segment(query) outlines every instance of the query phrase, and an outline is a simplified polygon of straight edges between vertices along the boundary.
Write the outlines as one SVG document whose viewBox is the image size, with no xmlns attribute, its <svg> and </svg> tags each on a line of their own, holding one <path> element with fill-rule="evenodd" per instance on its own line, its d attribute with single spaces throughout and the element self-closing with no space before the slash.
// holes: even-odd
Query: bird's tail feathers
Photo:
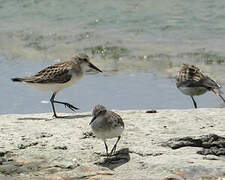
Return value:
<svg viewBox="0 0 225 180">
<path fill-rule="evenodd" d="M 219 88 L 215 88 L 211 90 L 213 91 L 213 92 L 218 95 L 224 94 L 222 90 Z"/>
<path fill-rule="evenodd" d="M 12 78 L 11 80 L 14 82 L 23 82 L 25 80 L 22 78 Z"/>
<path fill-rule="evenodd" d="M 221 88 L 215 88 L 211 90 L 222 99 L 225 104 L 225 100 L 223 96 L 221 95 L 224 94 L 222 90 L 219 89 Z"/>
</svg>

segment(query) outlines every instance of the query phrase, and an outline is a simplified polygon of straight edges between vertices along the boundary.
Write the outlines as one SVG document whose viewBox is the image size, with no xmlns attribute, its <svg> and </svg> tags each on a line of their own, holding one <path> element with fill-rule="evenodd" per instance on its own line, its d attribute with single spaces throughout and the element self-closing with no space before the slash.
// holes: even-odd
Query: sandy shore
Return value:
<svg viewBox="0 0 225 180">
<path fill-rule="evenodd" d="M 1 137 L 0 146 L 0 180 L 18 180 L 22 179 L 45 180 L 62 180 L 89 179 L 94 180 L 101 179 L 122 179 L 126 180 L 157 179 L 168 179 L 173 177 L 175 179 L 196 179 L 205 177 L 209 179 L 216 179 L 225 175 L 225 137 L 225 110 L 219 109 L 161 110 L 157 110 L 157 113 L 146 113 L 146 110 L 138 110 L 117 111 L 124 120 L 126 129 L 121 140 L 118 145 L 117 151 L 117 155 L 107 160 L 104 155 L 105 151 L 103 142 L 94 137 L 88 124 L 91 118 L 91 112 L 75 114 L 59 114 L 67 117 L 60 119 L 49 120 L 51 113 L 41 114 L 23 114 L 1 115 L 0 118 Z M 116 139 L 108 141 L 111 148 Z"/>
</svg>

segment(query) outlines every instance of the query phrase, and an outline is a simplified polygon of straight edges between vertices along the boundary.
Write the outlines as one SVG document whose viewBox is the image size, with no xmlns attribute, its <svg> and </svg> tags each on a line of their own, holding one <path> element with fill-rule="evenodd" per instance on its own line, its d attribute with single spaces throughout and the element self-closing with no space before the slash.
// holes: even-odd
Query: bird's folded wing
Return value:
<svg viewBox="0 0 225 180">
<path fill-rule="evenodd" d="M 113 123 L 114 120 L 114 123 L 118 124 L 123 127 L 124 127 L 124 123 L 122 119 L 117 113 L 110 111 L 108 111 L 105 117 L 106 118 L 108 123 Z"/>
<path fill-rule="evenodd" d="M 62 63 L 61 64 L 57 64 L 50 66 L 46 68 L 34 75 L 29 77 L 24 78 L 24 81 L 28 83 L 65 83 L 69 81 L 72 77 L 71 68 L 70 66 L 66 66 L 66 64 Z"/>
</svg>

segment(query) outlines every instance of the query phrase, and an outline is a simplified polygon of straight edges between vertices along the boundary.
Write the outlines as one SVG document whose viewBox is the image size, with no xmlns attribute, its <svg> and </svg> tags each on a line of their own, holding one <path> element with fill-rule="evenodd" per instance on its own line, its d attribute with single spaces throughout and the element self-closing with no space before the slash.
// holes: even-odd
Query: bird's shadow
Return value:
<svg viewBox="0 0 225 180">
<path fill-rule="evenodd" d="M 59 119 L 61 118 L 64 119 L 77 119 L 82 118 L 89 117 L 93 116 L 90 114 L 85 114 L 81 115 L 74 115 L 64 116 L 60 116 Z"/>
<path fill-rule="evenodd" d="M 91 116 L 90 114 L 86 114 L 82 115 L 72 115 L 64 116 L 60 116 L 57 118 L 43 118 L 35 117 L 31 117 L 17 118 L 17 120 L 43 120 L 48 121 L 60 119 L 76 119 L 88 117 L 92 117 Z"/>
<path fill-rule="evenodd" d="M 31 121 L 35 120 L 40 121 L 38 120 L 43 120 L 47 121 L 51 119 L 45 118 L 31 117 L 25 117 L 23 118 L 17 118 L 17 120 L 31 120 Z"/>
<path fill-rule="evenodd" d="M 97 165 L 104 167 L 106 167 L 112 170 L 128 162 L 129 162 L 130 158 L 129 152 L 129 148 L 123 148 L 116 152 L 116 154 L 110 157 L 102 159 L 104 160 L 102 162 L 102 160 L 95 163 Z"/>
</svg>

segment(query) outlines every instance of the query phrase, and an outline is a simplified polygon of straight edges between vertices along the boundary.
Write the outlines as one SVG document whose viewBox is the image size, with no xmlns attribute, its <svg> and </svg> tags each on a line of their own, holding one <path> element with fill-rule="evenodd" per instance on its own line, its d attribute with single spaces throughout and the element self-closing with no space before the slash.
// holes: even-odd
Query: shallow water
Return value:
<svg viewBox="0 0 225 180">
<path fill-rule="evenodd" d="M 125 1 L 111 0 L 107 1 L 101 0 L 96 1 L 82 0 L 69 0 L 65 1 L 57 0 L 0 0 L 0 56 L 4 56 L 11 60 L 17 59 L 29 61 L 48 61 L 51 65 L 55 59 L 66 59 L 76 52 L 85 52 L 94 57 L 94 61 L 101 65 L 105 71 L 112 72 L 145 72 L 154 74 L 165 77 L 174 77 L 179 66 L 183 63 L 192 63 L 197 65 L 221 82 L 225 84 L 225 53 L 224 49 L 225 35 L 225 1 L 220 0 L 216 1 L 206 0 L 201 0 L 197 1 L 191 0 L 161 0 L 157 1 L 153 0 L 123 0 Z"/>
<path fill-rule="evenodd" d="M 46 104 L 52 94 L 35 91 L 21 84 L 17 84 L 10 81 L 10 77 L 30 75 L 40 70 L 48 65 L 68 59 L 73 54 L 79 52 L 85 52 L 91 57 L 91 61 L 104 71 L 104 75 L 94 74 L 85 76 L 78 84 L 59 93 L 55 98 L 68 101 L 79 107 L 83 111 L 91 110 L 94 104 L 102 103 L 111 108 L 117 109 L 178 108 L 192 108 L 192 103 L 190 98 L 181 94 L 176 88 L 174 78 L 182 63 L 196 64 L 205 72 L 223 85 L 225 81 L 225 53 L 224 49 L 225 35 L 225 1 L 201 0 L 197 1 L 191 0 L 144 0 L 140 1 L 134 0 L 126 0 L 122 1 L 114 0 L 105 1 L 73 0 L 62 1 L 58 0 L 0 0 L 0 78 L 1 82 L 0 105 L 0 113 L 33 113 L 51 111 L 50 104 Z M 200 107 L 223 107 L 219 98 L 211 93 L 196 98 Z M 69 112 L 61 106 L 57 106 L 58 111 Z"/>
<path fill-rule="evenodd" d="M 106 73 L 101 74 L 90 74 L 83 77 L 77 84 L 58 93 L 56 97 L 57 100 L 68 102 L 80 108 L 79 112 L 91 111 L 94 105 L 99 104 L 103 104 L 110 109 L 149 109 L 192 108 L 193 106 L 191 98 L 182 94 L 177 90 L 174 79 L 159 78 L 159 77 L 146 73 L 121 74 L 113 75 Z M 34 90 L 20 83 L 11 82 L 10 78 L 18 76 L 28 75 L 41 69 L 45 63 L 40 64 L 39 62 L 26 63 L 23 61 L 13 61 L 13 62 L 1 59 L 3 63 L 0 64 L 0 77 L 1 87 L 0 100 L 1 98 L 0 107 L 0 114 L 11 113 L 32 113 L 51 112 L 52 110 L 49 101 L 51 94 L 47 92 L 42 92 Z M 212 93 L 208 93 L 196 98 L 199 107 L 225 107 L 225 106 L 219 98 Z M 65 109 L 63 105 L 56 105 L 57 112 L 71 112 L 69 109 Z"/>
</svg>

